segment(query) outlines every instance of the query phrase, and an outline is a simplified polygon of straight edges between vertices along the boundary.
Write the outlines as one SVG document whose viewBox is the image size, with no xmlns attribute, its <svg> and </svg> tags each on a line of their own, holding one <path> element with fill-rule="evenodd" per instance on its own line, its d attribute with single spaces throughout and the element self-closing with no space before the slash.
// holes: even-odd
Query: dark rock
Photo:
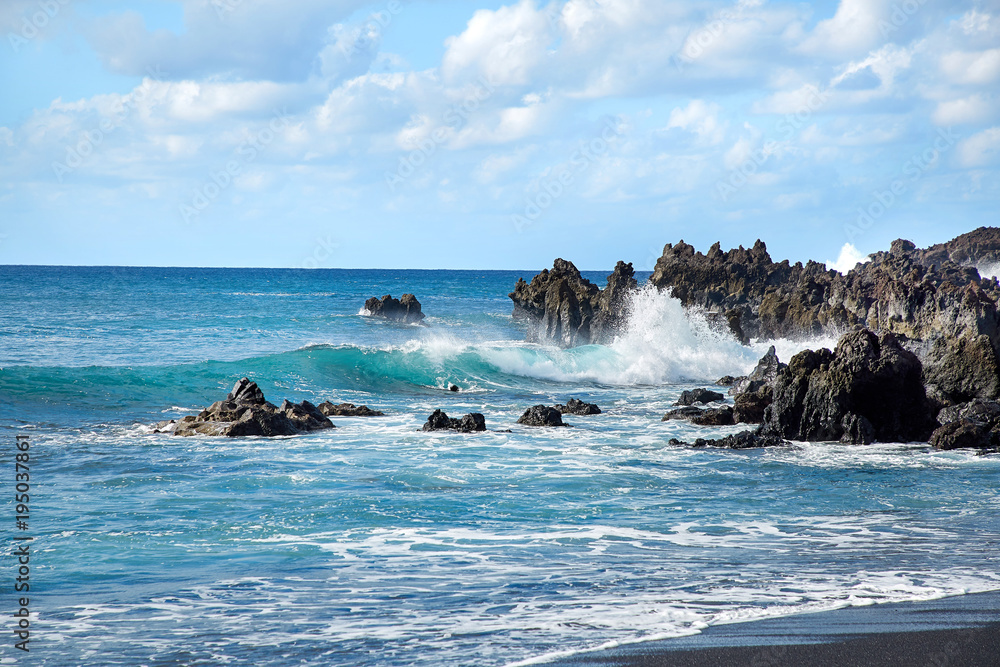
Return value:
<svg viewBox="0 0 1000 667">
<path fill-rule="evenodd" d="M 824 349 L 798 353 L 772 384 L 773 402 L 766 410 L 761 433 L 797 440 L 816 441 L 840 441 L 853 443 L 926 441 L 935 426 L 932 407 L 927 399 L 921 379 L 921 365 L 916 356 L 902 347 L 894 335 L 885 333 L 881 338 L 866 329 L 843 335 L 834 353 Z"/>
<path fill-rule="evenodd" d="M 587 403 L 581 400 L 574 398 L 570 398 L 566 405 L 559 404 L 554 407 L 562 414 L 571 414 L 584 416 L 589 415 L 594 415 L 602 413 L 601 409 L 595 404 L 591 403 Z"/>
<path fill-rule="evenodd" d="M 766 409 L 772 402 L 772 391 L 770 387 L 765 385 L 754 391 L 746 391 L 737 395 L 734 399 L 734 418 L 737 423 L 759 424 L 763 422 Z"/>
<path fill-rule="evenodd" d="M 702 426 L 723 426 L 735 424 L 733 407 L 725 406 L 724 407 L 705 410 L 702 414 L 692 417 L 690 421 L 694 424 Z"/>
<path fill-rule="evenodd" d="M 322 414 L 328 416 L 363 417 L 385 416 L 383 412 L 370 409 L 367 405 L 356 406 L 350 403 L 342 403 L 336 405 L 328 401 L 322 403 L 317 407 Z"/>
<path fill-rule="evenodd" d="M 667 245 L 649 281 L 660 289 L 668 289 L 686 306 L 696 306 L 711 312 L 726 313 L 735 336 L 761 339 L 834 333 L 862 326 L 880 333 L 894 333 L 911 341 L 906 344 L 920 356 L 931 393 L 953 403 L 970 397 L 993 398 L 1000 396 L 1000 366 L 995 355 L 1000 348 L 1000 319 L 996 303 L 1000 295 L 1000 281 L 980 277 L 975 264 L 1000 260 L 1000 228 L 984 228 L 922 252 L 901 239 L 889 251 L 872 254 L 871 260 L 842 275 L 815 262 L 791 264 L 787 261 L 774 263 L 760 240 L 751 249 L 737 248 L 724 253 L 716 243 L 705 256 L 687 244 Z M 962 367 L 978 371 L 975 376 L 962 375 Z M 992 360 L 985 345 L 987 339 L 994 353 Z"/>
<path fill-rule="evenodd" d="M 218 401 L 197 415 L 186 416 L 180 420 L 157 425 L 157 432 L 169 432 L 180 436 L 205 435 L 234 437 L 253 436 L 284 436 L 335 427 L 319 408 L 307 401 L 297 404 L 285 400 L 279 408 L 268 402 L 256 383 L 242 377 L 236 384 L 225 401 Z"/>
<path fill-rule="evenodd" d="M 552 407 L 541 405 L 535 405 L 525 411 L 523 415 L 518 419 L 517 423 L 532 426 L 548 426 L 552 427 L 567 426 L 563 423 L 560 411 Z"/>
<path fill-rule="evenodd" d="M 780 362 L 777 356 L 775 347 L 771 346 L 766 354 L 759 360 L 757 365 L 750 375 L 736 380 L 733 384 L 730 393 L 735 395 L 744 392 L 755 392 L 766 384 L 773 381 L 787 365 Z"/>
<path fill-rule="evenodd" d="M 256 383 L 251 381 L 247 378 L 242 378 L 236 384 L 233 389 L 228 395 L 226 401 L 233 402 L 241 406 L 258 405 L 262 405 L 266 403 L 266 399 Z"/>
<path fill-rule="evenodd" d="M 726 400 L 723 394 L 706 389 L 699 388 L 692 390 L 687 390 L 683 391 L 679 399 L 674 405 L 690 406 L 696 403 L 706 404 L 712 402 Z"/>
<path fill-rule="evenodd" d="M 942 424 L 966 419 L 992 427 L 1000 424 L 1000 403 L 977 399 L 967 403 L 959 404 L 942 409 L 938 414 L 938 421 Z"/>
<path fill-rule="evenodd" d="M 965 337 L 958 339 L 942 337 L 934 341 L 925 357 L 924 381 L 950 402 L 963 402 L 976 398 L 984 399 L 997 397 L 1000 393 L 1000 362 L 988 336 L 982 335 L 974 337 Z"/>
<path fill-rule="evenodd" d="M 791 444 L 777 436 L 761 434 L 753 431 L 746 431 L 716 439 L 697 439 L 692 445 L 676 439 L 670 439 L 669 444 L 674 445 L 691 446 L 697 448 L 710 447 L 732 449 L 747 449 L 782 446 Z"/>
<path fill-rule="evenodd" d="M 632 265 L 619 262 L 608 280 L 607 287 L 603 291 L 582 276 L 572 262 L 556 258 L 552 270 L 543 270 L 528 283 L 520 278 L 509 296 L 514 303 L 513 317 L 528 320 L 527 340 L 532 342 L 552 343 L 567 347 L 610 341 L 626 318 L 629 293 L 637 288 Z"/>
<path fill-rule="evenodd" d="M 412 324 L 420 323 L 425 317 L 421 310 L 421 305 L 413 294 L 403 294 L 399 300 L 394 299 L 391 295 L 385 295 L 380 299 L 373 297 L 368 299 L 365 303 L 365 309 L 370 316 Z"/>
<path fill-rule="evenodd" d="M 726 375 L 715 382 L 716 386 L 728 387 L 732 387 L 738 380 L 743 378 L 738 378 L 730 375 Z"/>
<path fill-rule="evenodd" d="M 961 448 L 968 448 L 985 449 L 997 444 L 991 436 L 991 431 L 981 423 L 968 419 L 961 419 L 947 423 L 935 430 L 930 437 L 930 442 L 936 449 L 949 450 Z"/>
<path fill-rule="evenodd" d="M 687 406 L 668 411 L 662 418 L 661 421 L 680 420 L 692 419 L 692 418 L 701 416 L 705 411 L 704 409 L 691 406 Z"/>
<path fill-rule="evenodd" d="M 422 427 L 422 431 L 453 430 L 466 433 L 486 430 L 485 419 L 483 415 L 478 413 L 473 413 L 465 415 L 461 419 L 449 418 L 446 413 L 439 409 L 434 411 L 428 418 L 427 422 Z"/>
<path fill-rule="evenodd" d="M 460 388 L 456 385 L 452 384 L 451 386 L 450 384 L 449 390 L 452 392 L 459 392 Z"/>
</svg>

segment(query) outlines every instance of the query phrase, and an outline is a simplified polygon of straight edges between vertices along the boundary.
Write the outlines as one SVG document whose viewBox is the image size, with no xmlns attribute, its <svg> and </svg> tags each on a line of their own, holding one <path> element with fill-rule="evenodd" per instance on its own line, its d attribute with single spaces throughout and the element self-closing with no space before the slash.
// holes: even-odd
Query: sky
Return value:
<svg viewBox="0 0 1000 667">
<path fill-rule="evenodd" d="M 1000 219 L 1000 1 L 848 0 L 809 3 L 776 1 L 488 0 L 2 0 L 0 9 L 0 264 L 499 269 L 542 269 L 560 256 L 587 270 L 611 269 L 619 258 L 649 271 L 667 243 L 685 240 L 704 252 L 717 240 L 726 249 L 764 239 L 774 259 L 825 261 L 843 268 L 903 237 L 925 247 Z"/>
</svg>

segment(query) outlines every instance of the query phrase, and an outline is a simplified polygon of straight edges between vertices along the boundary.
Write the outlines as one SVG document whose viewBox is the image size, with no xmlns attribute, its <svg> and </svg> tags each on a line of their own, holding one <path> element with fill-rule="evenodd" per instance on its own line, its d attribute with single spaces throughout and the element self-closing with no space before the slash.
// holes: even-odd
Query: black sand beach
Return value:
<svg viewBox="0 0 1000 667">
<path fill-rule="evenodd" d="M 601 665 L 621 667 L 791 667 L 795 666 L 828 667 L 974 667 L 1000 665 L 1000 590 L 920 602 L 865 606 L 751 622 L 713 626 L 697 635 L 627 646 L 550 663 L 558 667 Z"/>
</svg>

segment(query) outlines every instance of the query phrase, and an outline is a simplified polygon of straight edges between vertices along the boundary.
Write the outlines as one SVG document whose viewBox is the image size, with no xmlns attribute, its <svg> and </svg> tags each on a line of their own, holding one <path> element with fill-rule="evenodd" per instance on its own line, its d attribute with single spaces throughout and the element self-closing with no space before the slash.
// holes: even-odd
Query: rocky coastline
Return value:
<svg viewBox="0 0 1000 667">
<path fill-rule="evenodd" d="M 983 277 L 977 268 L 1000 262 L 1000 228 L 984 227 L 923 250 L 901 238 L 844 274 L 817 263 L 773 262 L 763 241 L 724 252 L 718 242 L 704 254 L 682 241 L 665 246 L 648 283 L 712 317 L 741 342 L 835 334 L 841 338 L 835 350 L 806 350 L 782 365 L 772 349 L 749 378 L 721 378 L 718 384 L 732 387 L 733 407 L 695 408 L 691 403 L 664 416 L 664 420 L 679 418 L 710 425 L 734 422 L 756 424 L 755 438 L 770 445 L 783 439 L 863 444 L 891 441 L 929 441 L 940 449 L 956 446 L 997 447 L 1000 437 L 1000 325 L 1000 284 L 995 277 Z M 515 317 L 528 320 L 527 340 L 569 346 L 609 342 L 628 315 L 628 293 L 638 288 L 631 265 L 620 261 L 603 291 L 582 277 L 572 262 L 557 258 L 552 270 L 543 270 L 530 283 L 520 280 L 511 294 Z"/>
<path fill-rule="evenodd" d="M 1000 263 L 1000 228 L 982 228 L 923 250 L 902 238 L 843 275 L 818 263 L 773 262 L 763 242 L 723 252 L 718 242 L 704 255 L 686 243 L 667 244 L 649 280 L 652 286 L 709 315 L 739 342 L 838 334 L 836 349 L 804 350 L 783 363 L 772 346 L 748 376 L 719 378 L 715 386 L 728 387 L 729 396 L 707 387 L 684 391 L 661 421 L 686 420 L 698 426 L 749 425 L 750 430 L 716 439 L 670 440 L 670 445 L 740 449 L 786 445 L 790 441 L 816 441 L 866 445 L 875 442 L 926 442 L 939 449 L 972 448 L 989 451 L 1000 450 L 1000 282 L 980 274 L 978 267 Z M 571 262 L 559 259 L 528 282 L 521 279 L 509 296 L 514 303 L 513 317 L 527 322 L 527 340 L 569 347 L 612 341 L 630 316 L 631 295 L 639 289 L 632 266 L 619 260 L 603 289 L 584 278 Z M 283 401 L 279 407 L 267 401 L 257 384 L 243 377 L 226 397 L 197 414 L 155 425 L 156 432 L 185 436 L 283 436 L 335 428 L 329 417 L 377 417 L 385 414 L 362 405 Z M 566 427 L 562 415 L 602 415 L 599 406 L 572 397 L 566 404 L 530 406 L 516 422 L 531 427 Z M 411 293 L 397 300 L 388 295 L 366 301 L 365 314 L 411 324 L 423 320 L 420 304 Z M 477 412 L 455 419 L 436 409 L 421 430 L 472 433 L 486 431 L 485 417 Z"/>
</svg>

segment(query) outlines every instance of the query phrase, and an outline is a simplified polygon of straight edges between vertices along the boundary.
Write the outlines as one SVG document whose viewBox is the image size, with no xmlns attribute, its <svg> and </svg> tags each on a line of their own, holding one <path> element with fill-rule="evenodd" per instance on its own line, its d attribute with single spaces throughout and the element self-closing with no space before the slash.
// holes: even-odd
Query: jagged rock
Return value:
<svg viewBox="0 0 1000 667">
<path fill-rule="evenodd" d="M 766 384 L 776 379 L 781 370 L 787 366 L 779 361 L 776 352 L 776 348 L 772 345 L 764 356 L 759 360 L 757 365 L 749 376 L 736 379 L 729 392 L 734 395 L 745 392 L 755 392 Z"/>
<path fill-rule="evenodd" d="M 697 403 L 706 404 L 712 402 L 726 400 L 723 394 L 706 389 L 699 388 L 692 390 L 687 390 L 683 391 L 679 399 L 674 405 L 685 406 L 691 406 Z"/>
<path fill-rule="evenodd" d="M 420 323 L 425 317 L 421 310 L 421 305 L 414 295 L 406 293 L 398 300 L 387 294 L 380 299 L 373 297 L 366 300 L 364 308 L 369 316 L 377 317 L 412 324 Z"/>
<path fill-rule="evenodd" d="M 675 445 L 688 446 L 699 448 L 710 447 L 732 449 L 748 449 L 781 446 L 791 444 L 777 436 L 761 434 L 753 431 L 746 431 L 716 439 L 697 439 L 692 445 L 676 439 L 671 439 L 668 444 Z"/>
<path fill-rule="evenodd" d="M 716 386 L 728 387 L 732 387 L 738 380 L 743 378 L 738 378 L 730 375 L 726 375 L 715 382 Z"/>
<path fill-rule="evenodd" d="M 894 335 L 886 334 L 879 337 L 867 329 L 844 334 L 833 353 L 825 349 L 817 351 L 807 350 L 796 355 L 771 385 L 774 400 L 766 410 L 761 433 L 796 440 L 819 441 L 840 441 L 853 443 L 926 441 L 935 426 L 932 407 L 927 399 L 921 379 L 921 365 L 916 356 L 902 347 Z"/>
<path fill-rule="evenodd" d="M 707 409 L 701 415 L 693 416 L 690 420 L 692 424 L 703 426 L 723 426 L 735 424 L 733 407 L 725 406 L 720 408 Z"/>
<path fill-rule="evenodd" d="M 601 409 L 595 404 L 585 402 L 575 398 L 570 398 L 566 405 L 559 404 L 554 407 L 562 414 L 587 415 L 594 415 L 602 413 Z"/>
<path fill-rule="evenodd" d="M 543 270 L 528 283 L 520 278 L 509 296 L 514 303 L 513 317 L 528 320 L 527 341 L 532 342 L 552 343 L 567 347 L 607 341 L 612 338 L 626 317 L 628 294 L 637 288 L 632 265 L 619 262 L 608 280 L 607 287 L 603 291 L 582 276 L 572 262 L 556 258 L 552 270 Z"/>
<path fill-rule="evenodd" d="M 734 399 L 734 418 L 737 423 L 759 424 L 763 422 L 766 409 L 772 402 L 772 391 L 770 387 L 765 385 L 754 391 L 746 391 L 737 395 Z"/>
<path fill-rule="evenodd" d="M 968 448 L 985 449 L 996 445 L 998 441 L 997 433 L 981 423 L 970 419 L 960 419 L 945 424 L 934 431 L 930 438 L 930 443 L 936 448 L 942 450 L 949 450 L 961 448 Z"/>
<path fill-rule="evenodd" d="M 992 227 L 981 227 L 973 231 L 959 236 L 945 243 L 934 245 L 922 251 L 917 251 L 917 260 L 923 265 L 933 267 L 949 262 L 963 266 L 972 266 L 995 265 L 1000 263 L 1000 228 Z M 913 247 L 911 252 L 917 249 Z"/>
<path fill-rule="evenodd" d="M 906 345 L 920 356 L 931 392 L 946 401 L 1000 397 L 1000 316 L 995 303 L 1000 296 L 1000 282 L 980 276 L 974 265 L 1000 259 L 1000 228 L 984 228 L 922 252 L 904 239 L 896 241 L 889 252 L 879 252 L 844 275 L 811 261 L 805 265 L 773 262 L 761 240 L 749 250 L 740 247 L 723 253 L 718 242 L 704 255 L 683 242 L 666 246 L 649 281 L 660 289 L 668 289 L 686 306 L 697 306 L 716 313 L 725 313 L 735 337 L 761 339 L 834 333 L 861 325 L 879 333 L 894 333 L 908 339 Z M 962 376 L 961 368 L 977 368 L 975 376 Z M 994 355 L 989 356 L 983 336 L 987 339 Z"/>
<path fill-rule="evenodd" d="M 567 426 L 562 422 L 561 412 L 555 408 L 542 405 L 535 405 L 525 411 L 523 415 L 518 419 L 517 423 L 525 425 L 536 426 L 548 426 L 552 427 Z"/>
<path fill-rule="evenodd" d="M 486 430 L 485 418 L 482 414 L 478 413 L 467 414 L 460 419 L 450 418 L 441 410 L 439 409 L 434 411 L 428 418 L 427 422 L 422 427 L 422 431 L 455 430 L 461 432 L 477 432 Z"/>
<path fill-rule="evenodd" d="M 356 406 L 350 403 L 342 403 L 336 405 L 328 401 L 322 403 L 317 406 L 322 415 L 331 416 L 364 417 L 384 416 L 384 412 L 370 409 L 367 405 Z"/>
<path fill-rule="evenodd" d="M 170 433 L 180 436 L 204 435 L 233 437 L 254 436 L 283 436 L 324 429 L 334 428 L 333 424 L 318 408 L 307 401 L 295 404 L 285 400 L 279 408 L 267 401 L 257 384 L 242 377 L 224 401 L 218 401 L 196 415 L 189 415 L 178 421 L 165 422 L 157 425 L 155 432 Z"/>
<path fill-rule="evenodd" d="M 982 424 L 992 426 L 1000 424 L 1000 403 L 977 399 L 969 402 L 948 407 L 941 410 L 938 414 L 938 420 L 941 424 L 945 424 L 963 419 L 967 419 Z"/>
</svg>

